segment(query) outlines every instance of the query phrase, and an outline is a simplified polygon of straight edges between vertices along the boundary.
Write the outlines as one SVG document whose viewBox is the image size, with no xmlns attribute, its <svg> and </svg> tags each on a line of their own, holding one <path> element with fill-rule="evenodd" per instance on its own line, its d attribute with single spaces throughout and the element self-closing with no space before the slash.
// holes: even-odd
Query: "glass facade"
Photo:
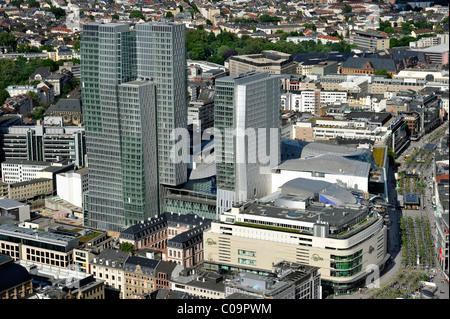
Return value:
<svg viewBox="0 0 450 319">
<path fill-rule="evenodd" d="M 177 24 L 145 23 L 136 25 L 136 30 L 130 29 L 130 25 L 117 23 L 106 24 L 88 23 L 83 26 L 83 35 L 81 43 L 81 79 L 87 150 L 89 166 L 89 186 L 86 225 L 91 227 L 118 232 L 128 226 L 159 213 L 159 182 L 177 186 L 187 180 L 187 163 L 175 163 L 171 160 L 170 152 L 176 141 L 170 141 L 173 128 L 187 128 L 187 72 L 185 52 L 185 26 Z"/>
<path fill-rule="evenodd" d="M 157 96 L 157 124 L 158 136 L 157 140 L 158 154 L 158 165 L 159 183 L 174 186 L 179 185 L 187 181 L 187 164 L 182 162 L 176 163 L 171 157 L 171 151 L 176 142 L 171 136 L 172 130 L 179 128 L 187 129 L 187 107 L 188 103 L 185 28 L 184 24 L 162 23 L 142 23 L 136 25 L 137 35 L 137 68 L 139 76 L 152 79 L 156 84 Z"/>
<path fill-rule="evenodd" d="M 83 28 L 83 37 L 81 43 L 81 79 L 83 95 L 83 108 L 85 120 L 87 150 L 89 165 L 89 222 L 87 226 L 114 231 L 120 231 L 121 227 L 125 225 L 122 182 L 123 178 L 121 146 L 121 130 L 119 116 L 118 85 L 136 77 L 135 62 L 136 58 L 134 45 L 135 41 L 135 31 L 131 31 L 128 25 L 122 24 L 85 24 Z"/>
<path fill-rule="evenodd" d="M 270 174 L 261 173 L 263 169 L 272 166 L 278 165 L 279 161 L 281 110 L 281 88 L 280 79 L 265 72 L 250 71 L 217 79 L 215 86 L 215 99 L 214 114 L 217 198 L 217 214 L 221 214 L 235 203 L 266 196 L 271 193 Z M 238 132 L 246 135 L 237 136 Z M 277 135 L 272 131 L 277 129 Z"/>
<path fill-rule="evenodd" d="M 124 208 L 125 226 L 133 225 L 158 213 L 158 188 L 157 167 L 156 163 L 157 159 L 155 146 L 156 144 L 156 127 L 148 123 L 155 123 L 155 105 L 156 95 L 155 86 L 152 82 L 135 81 L 125 83 L 119 86 L 119 97 L 121 132 L 122 160 Z"/>
<path fill-rule="evenodd" d="M 330 267 L 331 269 L 329 274 L 333 277 L 350 277 L 355 275 L 359 273 L 362 269 L 362 261 L 363 257 L 362 254 L 362 250 L 359 251 L 351 255 L 343 256 L 339 256 L 331 255 Z"/>
</svg>

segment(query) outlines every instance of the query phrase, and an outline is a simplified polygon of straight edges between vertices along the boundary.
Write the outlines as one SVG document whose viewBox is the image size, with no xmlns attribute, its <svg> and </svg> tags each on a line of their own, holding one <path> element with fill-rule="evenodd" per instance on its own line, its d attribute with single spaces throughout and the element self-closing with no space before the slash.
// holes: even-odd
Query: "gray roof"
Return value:
<svg viewBox="0 0 450 319">
<path fill-rule="evenodd" d="M 375 70 L 379 70 L 384 69 L 389 72 L 396 72 L 397 66 L 396 68 L 395 62 L 391 59 L 366 58 L 354 57 L 350 57 L 342 64 L 342 68 L 359 69 L 363 69 L 368 60 L 371 63 Z"/>
<path fill-rule="evenodd" d="M 302 178 L 297 178 L 285 183 L 281 188 L 281 195 L 291 195 L 300 197 L 305 198 L 309 198 L 314 197 L 315 194 L 319 194 L 328 200 L 332 201 L 336 204 L 342 205 L 349 204 L 356 204 L 357 201 L 355 197 L 351 192 L 344 188 L 338 186 L 334 184 L 328 182 L 308 179 Z"/>
<path fill-rule="evenodd" d="M 51 74 L 51 72 L 50 67 L 38 67 L 30 76 L 30 78 L 34 78 L 37 74 L 39 74 L 44 78 L 45 78 Z"/>
<path fill-rule="evenodd" d="M 6 209 L 10 209 L 19 207 L 24 206 L 26 206 L 26 204 L 19 202 L 15 200 L 4 197 L 0 197 L 0 207 Z"/>
<path fill-rule="evenodd" d="M 290 220 L 295 220 L 307 223 L 314 224 L 318 223 L 319 221 L 328 223 L 331 228 L 340 228 L 347 224 L 353 222 L 357 216 L 366 216 L 369 211 L 368 206 L 358 205 L 337 206 L 333 205 L 327 206 L 321 203 L 309 205 L 306 209 L 288 208 L 286 207 L 276 206 L 272 204 L 264 204 L 253 202 L 245 205 L 243 213 L 251 215 Z"/>
<path fill-rule="evenodd" d="M 115 249 L 111 249 L 107 248 L 103 250 L 102 250 L 99 255 L 94 258 L 91 262 L 91 263 L 95 264 L 99 264 L 103 266 L 106 266 L 111 268 L 115 268 L 122 269 L 125 261 L 130 255 L 130 253 L 128 252 L 123 251 Z M 108 265 L 107 266 L 106 261 L 108 261 Z"/>
<path fill-rule="evenodd" d="M 191 229 L 185 231 L 168 240 L 167 245 L 169 247 L 181 248 L 186 249 L 184 248 L 190 247 L 200 242 L 202 242 L 203 238 L 203 232 L 210 227 L 211 220 L 207 220 L 204 224 Z"/>
<path fill-rule="evenodd" d="M 125 262 L 124 269 L 125 271 L 134 272 L 138 266 L 140 266 L 144 275 L 155 276 L 156 268 L 159 264 L 160 260 L 149 259 L 147 258 L 136 256 L 129 256 Z"/>
<path fill-rule="evenodd" d="M 359 149 L 352 147 L 334 145 L 327 143 L 314 143 L 300 142 L 298 147 L 301 147 L 301 158 L 305 159 L 308 158 L 326 154 L 332 154 L 342 156 L 357 156 L 367 152 L 366 150 Z"/>
<path fill-rule="evenodd" d="M 48 114 L 52 112 L 76 112 L 80 113 L 82 112 L 81 101 L 80 99 L 61 99 L 55 104 L 50 106 L 45 113 Z"/>
<path fill-rule="evenodd" d="M 26 283 L 32 279 L 31 275 L 29 273 L 26 268 L 20 265 L 15 263 L 13 259 L 8 256 L 0 256 L 0 291 L 5 291 L 9 289 L 13 288 Z"/>
<path fill-rule="evenodd" d="M 331 174 L 348 175 L 367 177 L 369 176 L 371 165 L 370 163 L 347 159 L 341 156 L 330 154 L 325 154 L 310 158 L 292 159 L 284 162 L 277 166 L 277 169 L 296 171 L 304 171 L 319 172 Z"/>
<path fill-rule="evenodd" d="M 167 212 L 137 224 L 131 226 L 120 233 L 120 238 L 126 238 L 135 240 L 139 240 L 140 238 L 144 238 L 156 231 L 158 231 L 162 228 L 168 227 L 172 223 L 179 224 L 183 224 L 189 226 L 198 226 L 209 221 L 208 219 L 200 218 L 195 214 L 191 213 L 187 214 L 182 214 Z"/>
</svg>

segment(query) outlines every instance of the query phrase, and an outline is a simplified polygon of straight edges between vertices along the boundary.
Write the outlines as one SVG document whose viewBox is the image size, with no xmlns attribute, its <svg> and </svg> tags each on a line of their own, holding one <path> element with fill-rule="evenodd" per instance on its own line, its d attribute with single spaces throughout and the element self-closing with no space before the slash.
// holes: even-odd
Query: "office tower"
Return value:
<svg viewBox="0 0 450 319">
<path fill-rule="evenodd" d="M 119 106 L 121 129 L 122 148 L 123 182 L 124 211 L 126 225 L 132 225 L 157 214 L 159 208 L 158 201 L 158 180 L 156 140 L 156 126 L 151 123 L 156 123 L 156 88 L 154 83 L 144 80 L 138 78 L 138 80 L 124 83 L 119 86 Z"/>
<path fill-rule="evenodd" d="M 215 121 L 215 146 L 217 189 L 217 213 L 220 214 L 233 205 L 249 199 L 260 198 L 271 193 L 271 175 L 267 169 L 279 164 L 280 157 L 280 124 L 281 118 L 280 95 L 280 80 L 278 76 L 271 76 L 266 72 L 249 71 L 216 80 L 215 105 L 214 115 Z M 236 134 L 246 132 L 245 138 Z"/>
<path fill-rule="evenodd" d="M 172 130 L 179 128 L 187 129 L 187 107 L 188 103 L 187 84 L 186 49 L 185 40 L 185 28 L 184 24 L 164 23 L 144 23 L 136 25 L 137 72 L 139 76 L 152 79 L 156 83 L 157 105 L 157 139 L 159 184 L 175 186 L 187 182 L 187 164 L 182 162 L 175 162 L 171 156 L 171 152 L 176 141 L 171 139 Z"/>
<path fill-rule="evenodd" d="M 137 81 L 136 65 L 135 32 L 126 24 L 105 24 L 91 23 L 83 26 L 83 36 L 81 46 L 81 73 L 87 149 L 89 168 L 89 186 L 86 225 L 92 227 L 116 232 L 147 217 L 149 214 L 154 215 L 158 205 L 157 201 L 145 201 L 150 197 L 149 192 L 157 187 L 157 178 L 148 174 L 151 168 L 156 173 L 156 166 L 150 164 L 156 162 L 156 152 L 150 153 L 151 145 L 156 139 L 156 132 L 152 132 L 154 122 L 155 92 L 154 84 L 147 81 Z M 155 183 L 151 188 L 148 183 Z M 152 153 L 155 159 L 151 159 Z"/>
<path fill-rule="evenodd" d="M 81 46 L 81 68 L 84 112 L 87 140 L 87 151 L 89 167 L 89 191 L 86 200 L 87 204 L 86 225 L 106 230 L 117 231 L 159 213 L 160 184 L 177 186 L 187 180 L 187 162 L 175 163 L 171 156 L 171 151 L 177 140 L 171 140 L 171 134 L 174 129 L 187 127 L 187 76 L 184 25 L 155 23 L 137 24 L 134 30 L 127 24 L 106 24 L 90 23 L 83 26 L 83 36 Z"/>
</svg>

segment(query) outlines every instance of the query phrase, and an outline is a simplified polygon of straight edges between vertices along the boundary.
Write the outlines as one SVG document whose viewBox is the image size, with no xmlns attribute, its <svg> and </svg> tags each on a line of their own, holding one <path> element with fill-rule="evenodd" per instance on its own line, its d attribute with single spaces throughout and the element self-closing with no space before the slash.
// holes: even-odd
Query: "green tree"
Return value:
<svg viewBox="0 0 450 319">
<path fill-rule="evenodd" d="M 64 9 L 51 5 L 51 7 L 45 10 L 54 14 L 57 20 L 66 16 L 66 13 Z"/>
<path fill-rule="evenodd" d="M 411 22 L 403 22 L 401 26 L 403 34 L 404 33 L 409 33 L 414 30 L 414 27 Z"/>
<path fill-rule="evenodd" d="M 174 16 L 172 12 L 171 11 L 167 11 L 166 14 L 166 18 L 173 18 Z"/>
<path fill-rule="evenodd" d="M 120 20 L 120 16 L 116 13 L 115 12 L 112 16 L 112 20 Z"/>
<path fill-rule="evenodd" d="M 134 252 L 134 245 L 130 243 L 125 242 L 121 244 L 120 248 L 122 251 L 129 252 Z"/>
<path fill-rule="evenodd" d="M 349 5 L 348 4 L 344 4 L 343 9 L 342 7 L 341 13 L 344 14 L 344 15 L 349 13 L 352 12 L 352 7 Z"/>
<path fill-rule="evenodd" d="M 391 78 L 391 74 L 388 73 L 386 69 L 382 68 L 384 69 L 381 69 L 374 71 L 374 75 L 384 76 L 388 76 L 386 77 Z"/>
<path fill-rule="evenodd" d="M 9 96 L 10 98 L 9 92 L 4 89 L 0 89 L 0 105 L 3 105 L 5 101 Z"/>
<path fill-rule="evenodd" d="M 16 39 L 14 35 L 13 34 L 6 31 L 2 31 L 0 34 L 0 45 L 2 45 L 9 48 L 15 48 L 16 44 Z"/>
<path fill-rule="evenodd" d="M 259 16 L 258 21 L 262 23 L 275 23 L 279 21 L 281 21 L 281 17 L 271 16 L 267 14 L 261 14 L 263 15 Z"/>
<path fill-rule="evenodd" d="M 20 8 L 20 7 L 23 2 L 23 0 L 12 0 L 10 3 L 15 6 L 15 7 Z"/>
<path fill-rule="evenodd" d="M 41 7 L 40 6 L 39 2 L 35 0 L 27 0 L 28 7 L 37 8 Z"/>
<path fill-rule="evenodd" d="M 129 17 L 133 19 L 135 18 L 139 18 L 144 20 L 145 18 L 143 14 L 140 10 L 132 10 L 130 13 Z"/>
</svg>

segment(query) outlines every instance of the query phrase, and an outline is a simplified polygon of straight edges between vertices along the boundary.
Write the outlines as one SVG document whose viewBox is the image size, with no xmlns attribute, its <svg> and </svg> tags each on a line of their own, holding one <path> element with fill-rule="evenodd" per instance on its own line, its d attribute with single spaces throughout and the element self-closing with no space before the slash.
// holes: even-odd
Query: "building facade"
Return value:
<svg viewBox="0 0 450 319">
<path fill-rule="evenodd" d="M 180 128 L 187 129 L 187 107 L 188 103 L 187 84 L 187 74 L 185 40 L 185 28 L 184 24 L 166 23 L 141 23 L 136 25 L 137 72 L 140 77 L 152 79 L 156 85 L 156 102 L 158 166 L 159 183 L 166 185 L 179 185 L 187 181 L 187 164 L 182 161 L 178 162 L 173 159 L 172 149 L 178 140 L 171 137 L 172 131 Z"/>
<path fill-rule="evenodd" d="M 39 263 L 61 268 L 65 268 L 73 263 L 73 249 L 77 247 L 79 243 L 78 238 L 49 232 L 27 229 L 11 225 L 0 225 L 0 253 L 10 256 L 15 260 L 22 260 Z"/>
<path fill-rule="evenodd" d="M 382 51 L 386 50 L 390 48 L 390 41 L 388 36 L 379 32 L 373 31 L 355 31 L 350 37 L 350 44 L 357 44 L 358 48 L 365 49 L 369 51 Z"/>
<path fill-rule="evenodd" d="M 278 77 L 269 76 L 269 74 L 253 71 L 244 73 L 218 79 L 216 83 L 215 104 L 215 146 L 217 189 L 217 214 L 223 212 L 225 208 L 230 208 L 234 202 L 239 202 L 252 198 L 266 196 L 270 191 L 270 174 L 262 172 L 272 165 L 278 165 L 280 158 L 279 150 L 281 114 L 280 99 L 280 81 Z M 265 154 L 266 158 L 261 158 L 261 154 Z"/>
<path fill-rule="evenodd" d="M 293 61 L 291 55 L 285 53 L 274 51 L 262 51 L 260 54 L 231 56 L 228 61 L 230 71 L 230 75 L 247 72 L 252 70 L 262 72 L 267 72 L 271 74 L 296 74 L 297 63 Z"/>
<path fill-rule="evenodd" d="M 187 175 L 187 163 L 175 161 L 172 150 L 177 140 L 170 137 L 174 129 L 187 127 L 187 73 L 185 51 L 185 25 L 153 23 L 139 24 L 132 30 L 128 24 L 102 24 L 92 23 L 84 26 L 83 39 L 81 46 L 82 65 L 81 72 L 83 91 L 83 105 L 86 129 L 88 133 L 87 148 L 89 155 L 89 182 L 87 224 L 93 227 L 119 232 L 124 228 L 159 212 L 159 184 L 177 185 L 186 181 Z"/>
<path fill-rule="evenodd" d="M 324 289 L 332 293 L 340 293 L 353 290 L 363 284 L 368 276 L 367 267 L 382 269 L 389 256 L 387 252 L 387 229 L 381 216 L 366 207 L 347 203 L 342 206 L 310 204 L 303 209 L 293 207 L 299 205 L 303 199 L 286 194 L 281 205 L 273 204 L 252 203 L 236 206 L 219 216 L 219 220 L 212 222 L 211 229 L 204 233 L 205 251 L 205 262 L 218 271 L 253 271 L 259 274 L 267 274 L 271 272 L 274 264 L 283 261 L 294 262 L 304 265 L 318 267 Z"/>
<path fill-rule="evenodd" d="M 34 126 L 10 126 L 7 133 L 1 135 L 1 139 L 3 148 L 2 156 L 7 160 L 23 160 L 46 161 L 58 161 L 64 159 L 69 160 L 79 167 L 85 166 L 86 147 L 85 142 L 85 129 L 81 127 L 46 126 L 40 125 Z"/>
</svg>

